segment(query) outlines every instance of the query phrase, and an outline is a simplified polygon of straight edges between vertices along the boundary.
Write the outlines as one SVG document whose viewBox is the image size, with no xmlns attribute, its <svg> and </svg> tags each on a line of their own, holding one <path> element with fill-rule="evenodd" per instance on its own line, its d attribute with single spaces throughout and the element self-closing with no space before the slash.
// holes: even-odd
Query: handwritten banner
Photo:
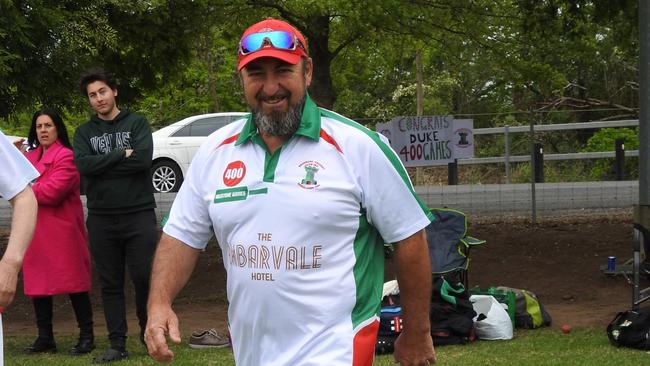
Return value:
<svg viewBox="0 0 650 366">
<path fill-rule="evenodd" d="M 457 159 L 473 157 L 474 146 L 473 131 L 473 119 L 454 120 L 453 116 L 443 115 L 441 116 L 404 116 L 396 117 L 387 123 L 378 123 L 375 129 L 389 139 L 391 146 L 396 152 L 406 167 L 445 165 Z"/>
</svg>

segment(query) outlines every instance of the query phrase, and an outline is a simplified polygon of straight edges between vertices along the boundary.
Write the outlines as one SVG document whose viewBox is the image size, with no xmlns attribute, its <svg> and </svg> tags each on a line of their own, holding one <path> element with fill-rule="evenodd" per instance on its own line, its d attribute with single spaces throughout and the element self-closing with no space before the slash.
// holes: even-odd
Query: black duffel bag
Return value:
<svg viewBox="0 0 650 366">
<path fill-rule="evenodd" d="M 607 327 L 607 333 L 610 343 L 618 347 L 626 347 L 645 350 L 650 350 L 650 308 L 644 308 L 637 311 L 631 310 L 618 313 L 612 321 Z"/>
</svg>

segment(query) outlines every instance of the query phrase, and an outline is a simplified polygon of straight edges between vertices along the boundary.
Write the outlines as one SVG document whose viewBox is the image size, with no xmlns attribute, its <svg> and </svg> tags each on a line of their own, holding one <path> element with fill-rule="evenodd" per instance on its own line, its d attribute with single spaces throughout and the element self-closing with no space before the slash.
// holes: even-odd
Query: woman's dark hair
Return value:
<svg viewBox="0 0 650 366">
<path fill-rule="evenodd" d="M 62 118 L 58 112 L 52 109 L 43 108 L 34 113 L 28 135 L 28 144 L 30 149 L 35 148 L 40 145 L 36 133 L 36 121 L 39 116 L 46 115 L 50 117 L 54 123 L 57 131 L 58 139 L 63 145 L 71 149 L 72 149 L 69 139 L 67 130 L 63 122 Z"/>
<path fill-rule="evenodd" d="M 102 68 L 97 68 L 88 69 L 81 77 L 79 81 L 79 85 L 80 91 L 82 95 L 87 97 L 87 86 L 92 83 L 98 81 L 102 81 L 108 85 L 112 90 L 117 90 L 117 84 L 112 73 Z"/>
</svg>

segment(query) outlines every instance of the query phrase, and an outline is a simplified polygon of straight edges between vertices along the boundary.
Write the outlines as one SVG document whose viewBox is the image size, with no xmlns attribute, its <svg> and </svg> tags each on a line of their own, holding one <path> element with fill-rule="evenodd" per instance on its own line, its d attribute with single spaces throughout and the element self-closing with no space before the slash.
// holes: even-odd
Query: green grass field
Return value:
<svg viewBox="0 0 650 366">
<path fill-rule="evenodd" d="M 478 341 L 468 345 L 437 347 L 438 365 L 487 365 L 491 366 L 502 365 L 582 365 L 588 366 L 597 365 L 638 366 L 650 364 L 650 352 L 628 349 L 617 349 L 609 344 L 604 329 L 595 328 L 574 330 L 571 334 L 563 334 L 557 329 L 546 328 L 534 330 L 516 330 L 514 339 L 509 341 Z M 65 353 L 76 341 L 74 336 L 56 338 L 60 353 L 47 355 L 26 355 L 21 350 L 33 340 L 31 336 L 5 336 L 5 362 L 6 366 L 19 365 L 89 365 L 92 356 L 71 357 Z M 229 349 L 214 349 L 199 350 L 191 349 L 185 344 L 172 347 L 176 356 L 173 365 L 235 365 Z M 137 341 L 131 338 L 127 346 L 132 355 L 129 360 L 114 364 L 121 365 L 156 365 Z M 392 355 L 378 356 L 374 365 L 394 365 Z M 107 345 L 105 340 L 99 339 L 94 355 L 99 354 Z"/>
</svg>

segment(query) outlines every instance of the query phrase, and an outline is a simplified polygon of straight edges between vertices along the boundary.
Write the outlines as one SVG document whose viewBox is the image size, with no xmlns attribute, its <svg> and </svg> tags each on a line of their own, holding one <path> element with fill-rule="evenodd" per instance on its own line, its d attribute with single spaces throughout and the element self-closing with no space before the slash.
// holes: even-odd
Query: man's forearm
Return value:
<svg viewBox="0 0 650 366">
<path fill-rule="evenodd" d="M 129 143 L 129 149 L 131 153 L 127 154 L 127 158 L 118 164 L 114 169 L 120 174 L 126 174 L 138 172 L 142 170 L 149 170 L 151 166 L 153 154 L 153 139 L 150 127 L 147 120 L 140 116 L 140 120 L 134 124 Z"/>
<path fill-rule="evenodd" d="M 402 313 L 404 324 L 404 328 L 416 332 L 428 333 L 430 331 L 429 310 L 431 291 L 431 273 L 426 236 L 424 230 L 422 230 L 408 238 L 399 242 L 395 247 L 394 257 L 396 261 L 397 276 L 400 292 L 400 298 L 402 309 Z"/>
<path fill-rule="evenodd" d="M 195 266 L 200 251 L 189 246 L 177 239 L 163 233 L 157 248 L 153 264 L 148 305 L 149 309 L 160 305 L 165 306 L 171 304 L 178 293 L 187 282 Z"/>
<path fill-rule="evenodd" d="M 86 154 L 75 151 L 75 156 L 74 161 L 80 174 L 83 175 L 100 175 L 108 171 L 114 167 L 121 161 L 125 159 L 125 151 L 122 149 L 117 149 L 106 154 L 100 155 Z"/>
<path fill-rule="evenodd" d="M 27 187 L 13 198 L 9 201 L 13 207 L 13 212 L 10 237 L 9 238 L 7 248 L 1 261 L 19 270 L 22 264 L 24 255 L 31 241 L 36 222 L 37 210 L 37 201 L 31 188 Z"/>
</svg>

